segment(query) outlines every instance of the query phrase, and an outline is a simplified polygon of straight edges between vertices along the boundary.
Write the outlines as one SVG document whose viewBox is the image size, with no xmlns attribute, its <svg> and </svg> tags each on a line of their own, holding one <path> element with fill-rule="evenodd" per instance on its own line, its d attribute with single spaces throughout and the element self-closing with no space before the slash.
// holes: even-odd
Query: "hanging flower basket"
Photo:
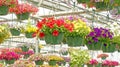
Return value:
<svg viewBox="0 0 120 67">
<path fill-rule="evenodd" d="M 20 34 L 20 30 L 13 28 L 11 28 L 10 31 L 13 37 L 14 36 L 19 36 Z"/>
<path fill-rule="evenodd" d="M 8 13 L 8 11 L 9 7 L 4 5 L 2 6 L 0 6 L 0 15 L 7 15 Z"/>
<path fill-rule="evenodd" d="M 48 62 L 50 66 L 55 66 L 57 62 L 55 60 L 51 60 Z"/>
<path fill-rule="evenodd" d="M 16 15 L 18 20 L 27 20 L 29 18 L 30 14 L 31 13 L 25 12 L 27 13 L 17 14 Z"/>
<path fill-rule="evenodd" d="M 15 60 L 14 59 L 12 60 L 5 60 L 5 63 L 8 64 L 14 64 Z"/>
<path fill-rule="evenodd" d="M 67 37 L 67 40 L 66 41 L 69 46 L 75 46 L 73 47 L 80 46 L 83 44 L 83 38 L 78 36 L 79 37 Z"/>
<path fill-rule="evenodd" d="M 78 3 L 86 3 L 90 2 L 90 0 L 77 0 Z"/>
<path fill-rule="evenodd" d="M 58 36 L 54 36 L 51 34 L 49 34 L 45 35 L 45 41 L 47 44 L 56 45 L 54 44 L 59 44 L 63 41 L 64 33 L 60 33 Z"/>
<path fill-rule="evenodd" d="M 96 42 L 98 43 L 89 44 L 85 45 L 88 47 L 88 50 L 102 50 L 102 42 Z"/>
<path fill-rule="evenodd" d="M 33 38 L 33 35 L 32 37 L 33 33 L 34 32 L 25 32 L 25 37 L 28 38 Z"/>
<path fill-rule="evenodd" d="M 43 60 L 39 60 L 35 61 L 35 64 L 38 65 L 43 65 L 44 61 L 43 63 Z"/>
<path fill-rule="evenodd" d="M 103 53 L 104 52 L 114 52 L 116 49 L 116 44 L 107 44 L 109 45 L 105 44 L 102 46 Z"/>
</svg>

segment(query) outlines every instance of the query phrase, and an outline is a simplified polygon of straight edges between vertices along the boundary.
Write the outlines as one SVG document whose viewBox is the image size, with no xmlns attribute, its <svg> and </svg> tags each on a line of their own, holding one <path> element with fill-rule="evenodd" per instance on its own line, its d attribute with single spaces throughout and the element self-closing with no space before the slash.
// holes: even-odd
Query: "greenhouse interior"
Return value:
<svg viewBox="0 0 120 67">
<path fill-rule="evenodd" d="M 120 5 L 120 0 L 0 0 L 0 67 L 120 67 L 120 37 Z"/>
</svg>

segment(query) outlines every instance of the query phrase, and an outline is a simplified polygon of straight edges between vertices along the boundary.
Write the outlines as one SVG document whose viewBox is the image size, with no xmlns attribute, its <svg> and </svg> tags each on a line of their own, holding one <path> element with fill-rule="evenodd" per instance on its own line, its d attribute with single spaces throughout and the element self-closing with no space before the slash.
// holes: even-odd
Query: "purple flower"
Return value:
<svg viewBox="0 0 120 67">
<path fill-rule="evenodd" d="M 94 36 L 96 34 L 94 32 L 90 32 L 89 36 Z"/>
<path fill-rule="evenodd" d="M 104 44 L 105 48 L 107 45 L 108 44 Z"/>
<path fill-rule="evenodd" d="M 93 38 L 94 42 L 98 42 L 98 38 Z"/>
<path fill-rule="evenodd" d="M 70 57 L 64 57 L 62 58 L 66 61 L 64 62 L 70 62 L 71 58 L 70 60 Z"/>
</svg>

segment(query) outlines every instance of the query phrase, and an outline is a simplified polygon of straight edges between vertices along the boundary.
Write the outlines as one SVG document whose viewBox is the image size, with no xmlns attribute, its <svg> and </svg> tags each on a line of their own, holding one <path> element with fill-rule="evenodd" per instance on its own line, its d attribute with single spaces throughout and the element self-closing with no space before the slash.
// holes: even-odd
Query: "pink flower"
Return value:
<svg viewBox="0 0 120 67">
<path fill-rule="evenodd" d="M 91 59 L 89 62 L 89 64 L 94 65 L 98 64 L 98 61 L 95 59 Z"/>
</svg>

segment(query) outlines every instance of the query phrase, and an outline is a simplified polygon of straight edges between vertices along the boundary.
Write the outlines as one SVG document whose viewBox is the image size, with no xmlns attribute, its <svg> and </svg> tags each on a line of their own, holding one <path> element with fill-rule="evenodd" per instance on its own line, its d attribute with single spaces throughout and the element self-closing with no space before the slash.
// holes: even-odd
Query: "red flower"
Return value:
<svg viewBox="0 0 120 67">
<path fill-rule="evenodd" d="M 42 32 L 40 32 L 39 35 L 40 38 L 42 38 L 46 35 Z"/>
<path fill-rule="evenodd" d="M 55 30 L 52 32 L 53 37 L 54 36 L 58 36 L 59 35 L 59 31 Z"/>
<path fill-rule="evenodd" d="M 69 29 L 69 32 L 72 32 L 74 28 L 74 25 L 72 23 L 70 24 L 65 23 L 64 26 L 68 31 Z"/>
<path fill-rule="evenodd" d="M 58 27 L 62 26 L 64 24 L 64 20 L 59 19 L 55 21 L 57 22 L 56 23 Z"/>
<path fill-rule="evenodd" d="M 39 20 L 36 26 L 40 29 L 43 27 L 43 22 L 39 22 Z"/>
<path fill-rule="evenodd" d="M 50 22 L 46 23 L 46 25 L 47 26 L 52 29 L 53 27 L 54 29 L 54 22 Z"/>
</svg>

